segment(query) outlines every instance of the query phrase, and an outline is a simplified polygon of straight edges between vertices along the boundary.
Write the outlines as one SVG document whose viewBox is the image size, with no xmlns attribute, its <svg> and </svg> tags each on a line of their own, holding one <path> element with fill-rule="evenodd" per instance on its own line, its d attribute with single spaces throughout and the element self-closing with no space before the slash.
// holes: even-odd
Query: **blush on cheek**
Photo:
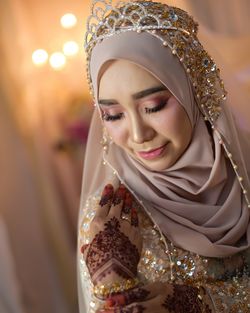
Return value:
<svg viewBox="0 0 250 313">
<path fill-rule="evenodd" d="M 122 147 L 125 144 L 126 140 L 126 136 L 125 131 L 121 128 L 114 124 L 117 124 L 113 122 L 111 123 L 105 123 L 105 126 L 110 137 L 111 137 L 113 142 L 118 145 Z"/>
</svg>

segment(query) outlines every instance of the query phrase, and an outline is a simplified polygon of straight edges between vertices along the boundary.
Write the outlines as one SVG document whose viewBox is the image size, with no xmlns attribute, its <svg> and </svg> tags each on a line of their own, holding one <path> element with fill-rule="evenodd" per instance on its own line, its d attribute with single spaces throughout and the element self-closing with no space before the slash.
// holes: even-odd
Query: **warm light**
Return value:
<svg viewBox="0 0 250 313">
<path fill-rule="evenodd" d="M 65 43 L 63 47 L 63 51 L 66 56 L 72 56 L 76 55 L 79 51 L 79 47 L 77 43 L 74 41 L 69 41 Z"/>
<path fill-rule="evenodd" d="M 48 57 L 48 53 L 46 51 L 42 49 L 37 49 L 39 50 L 34 51 L 32 55 L 32 59 L 33 63 L 37 66 L 41 66 L 45 64 L 47 61 Z"/>
<path fill-rule="evenodd" d="M 53 69 L 58 70 L 62 69 L 64 67 L 66 63 L 66 59 L 63 53 L 60 52 L 56 52 L 51 55 L 49 60 L 50 64 Z"/>
<path fill-rule="evenodd" d="M 61 20 L 61 24 L 63 28 L 67 28 L 65 29 L 71 28 L 75 26 L 77 22 L 77 19 L 75 15 L 70 13 L 68 13 L 63 16 L 62 16 Z"/>
</svg>

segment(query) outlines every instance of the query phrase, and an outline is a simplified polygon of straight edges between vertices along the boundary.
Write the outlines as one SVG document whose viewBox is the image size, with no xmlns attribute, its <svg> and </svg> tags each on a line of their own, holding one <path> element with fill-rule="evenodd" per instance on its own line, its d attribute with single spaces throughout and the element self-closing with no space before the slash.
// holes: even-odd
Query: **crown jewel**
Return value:
<svg viewBox="0 0 250 313">
<path fill-rule="evenodd" d="M 124 32 L 133 31 L 140 32 L 144 31 L 150 33 L 161 41 L 163 45 L 171 49 L 173 54 L 176 55 L 182 64 L 192 84 L 197 102 L 203 115 L 209 120 L 211 124 L 218 118 L 220 111 L 220 101 L 225 98 L 226 93 L 223 82 L 220 77 L 218 68 L 213 60 L 204 49 L 197 37 L 198 25 L 188 13 L 178 8 L 169 6 L 161 3 L 150 1 L 135 1 L 119 2 L 115 3 L 111 0 L 94 0 L 92 3 L 92 13 L 87 22 L 87 29 L 85 37 L 85 47 L 87 55 L 87 74 L 91 90 L 92 84 L 89 69 L 89 61 L 92 50 L 95 45 L 108 37 Z"/>
</svg>

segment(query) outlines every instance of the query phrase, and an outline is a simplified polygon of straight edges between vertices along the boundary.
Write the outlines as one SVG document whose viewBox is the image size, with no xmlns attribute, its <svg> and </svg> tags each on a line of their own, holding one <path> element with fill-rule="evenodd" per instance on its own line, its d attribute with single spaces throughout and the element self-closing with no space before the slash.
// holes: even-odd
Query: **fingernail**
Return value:
<svg viewBox="0 0 250 313">
<path fill-rule="evenodd" d="M 107 184 L 109 185 L 106 185 L 103 191 L 99 204 L 102 206 L 106 205 L 112 198 L 113 197 L 113 193 L 114 189 L 112 185 L 111 184 Z"/>
<path fill-rule="evenodd" d="M 89 244 L 84 244 L 81 248 L 81 253 L 84 254 L 85 250 L 88 248 Z"/>
<path fill-rule="evenodd" d="M 107 299 L 105 303 L 108 308 L 115 306 L 116 302 L 111 298 L 110 298 L 108 299 Z"/>
</svg>

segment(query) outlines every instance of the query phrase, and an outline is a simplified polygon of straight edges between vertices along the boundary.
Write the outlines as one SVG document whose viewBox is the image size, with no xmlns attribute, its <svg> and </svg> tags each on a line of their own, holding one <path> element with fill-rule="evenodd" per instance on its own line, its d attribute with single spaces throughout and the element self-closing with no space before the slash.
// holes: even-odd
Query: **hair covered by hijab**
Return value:
<svg viewBox="0 0 250 313">
<path fill-rule="evenodd" d="M 247 161 L 247 152 L 249 145 L 244 136 L 239 130 L 226 104 L 221 103 L 221 114 L 214 124 L 214 129 L 210 135 L 203 117 L 198 108 L 191 83 L 180 61 L 159 39 L 147 32 L 138 33 L 133 31 L 114 35 L 95 45 L 92 52 L 90 62 L 90 73 L 95 95 L 96 102 L 98 103 L 98 91 L 100 79 L 108 61 L 122 59 L 130 61 L 146 69 L 167 87 L 183 107 L 188 115 L 192 125 L 193 133 L 191 143 L 185 152 L 173 166 L 161 172 L 150 171 L 137 161 L 129 156 L 120 148 L 114 144 L 110 146 L 109 151 L 105 158 L 107 165 L 103 166 L 101 141 L 102 135 L 102 123 L 97 106 L 93 116 L 86 153 L 83 182 L 81 207 L 89 195 L 95 193 L 101 185 L 106 183 L 111 173 L 115 170 L 118 176 L 142 201 L 160 227 L 164 234 L 176 245 L 182 248 L 205 256 L 216 257 L 225 257 L 248 248 L 250 243 L 249 209 L 245 200 L 239 180 L 215 132 L 220 134 L 230 150 L 244 180 L 244 187 L 249 190 L 249 165 Z"/>
</svg>

